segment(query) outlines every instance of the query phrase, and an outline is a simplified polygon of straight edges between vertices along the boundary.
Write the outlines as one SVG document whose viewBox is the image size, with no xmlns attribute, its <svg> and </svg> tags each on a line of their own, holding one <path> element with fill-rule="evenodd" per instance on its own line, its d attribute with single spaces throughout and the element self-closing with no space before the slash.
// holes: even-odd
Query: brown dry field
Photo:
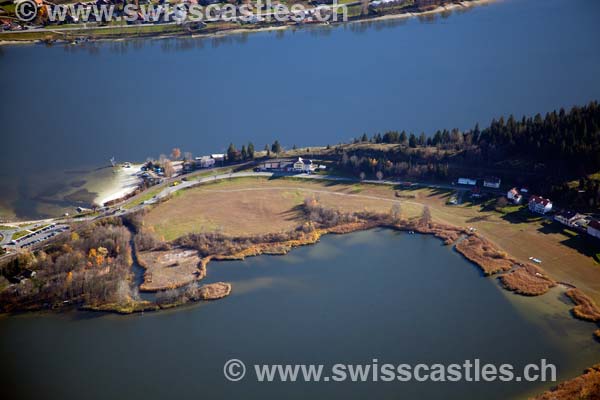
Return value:
<svg viewBox="0 0 600 400">
<path fill-rule="evenodd" d="M 140 263 L 146 270 L 144 283 L 139 287 L 143 291 L 151 291 L 164 290 L 179 287 L 196 280 L 201 277 L 201 272 L 199 268 L 201 260 L 196 251 L 177 251 L 160 251 L 142 252 L 138 254 Z M 152 279 L 148 279 L 151 275 Z"/>
<path fill-rule="evenodd" d="M 543 259 L 541 266 L 555 280 L 573 283 L 600 304 L 600 267 L 592 258 L 567 245 L 570 237 L 554 224 L 552 229 L 543 226 L 542 221 L 510 222 L 504 219 L 502 214 L 494 211 L 482 211 L 480 206 L 449 206 L 445 204 L 451 192 L 431 189 L 403 190 L 398 192 L 411 198 L 396 198 L 394 187 L 381 185 L 338 183 L 285 179 L 243 178 L 217 182 L 180 192 L 172 199 L 153 208 L 146 217 L 146 223 L 154 227 L 158 234 L 170 240 L 189 232 L 218 231 L 233 235 L 244 235 L 283 231 L 296 227 L 300 222 L 298 213 L 295 208 L 308 196 L 317 196 L 321 204 L 348 211 L 366 210 L 388 212 L 394 202 L 400 202 L 403 215 L 408 218 L 420 215 L 423 203 L 429 205 L 434 220 L 459 226 L 476 228 L 478 232 L 521 262 L 528 262 L 530 256 Z"/>
</svg>

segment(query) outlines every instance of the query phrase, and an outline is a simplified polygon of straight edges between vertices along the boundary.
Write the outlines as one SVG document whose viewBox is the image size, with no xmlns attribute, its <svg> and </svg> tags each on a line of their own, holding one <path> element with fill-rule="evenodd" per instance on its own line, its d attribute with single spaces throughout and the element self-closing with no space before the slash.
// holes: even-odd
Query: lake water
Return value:
<svg viewBox="0 0 600 400">
<path fill-rule="evenodd" d="M 80 47 L 60 46 L 22 46 L 0 47 L 0 87 L 4 96 L 1 109 L 2 137 L 0 160 L 0 218 L 25 218 L 59 214 L 70 203 L 56 188 L 71 190 L 90 170 L 107 164 L 112 155 L 118 160 L 144 160 L 179 147 L 196 155 L 223 151 L 230 141 L 240 145 L 252 140 L 259 149 L 278 138 L 284 146 L 334 144 L 363 134 L 395 129 L 429 133 L 438 128 L 469 128 L 477 122 L 485 125 L 494 117 L 513 113 L 518 116 L 586 103 L 600 97 L 600 52 L 598 47 L 600 4 L 597 0 L 505 0 L 434 19 L 412 19 L 202 39 L 151 40 L 93 44 Z"/>
<path fill-rule="evenodd" d="M 539 298 L 523 298 L 501 290 L 495 280 L 483 277 L 478 269 L 434 237 L 397 233 L 385 229 L 323 238 L 319 244 L 296 249 L 286 256 L 250 258 L 242 262 L 210 263 L 207 281 L 232 281 L 233 294 L 225 299 L 157 313 L 129 316 L 82 313 L 52 314 L 30 314 L 0 319 L 0 384 L 11 399 L 93 399 L 124 398 L 145 400 L 171 398 L 328 399 L 332 398 L 423 399 L 520 399 L 549 387 L 551 383 L 320 383 L 256 383 L 250 370 L 245 380 L 233 384 L 222 376 L 223 363 L 232 357 L 243 360 L 249 368 L 252 363 L 322 363 L 329 367 L 335 363 L 370 364 L 375 357 L 381 363 L 449 363 L 478 358 L 496 364 L 509 362 L 518 367 L 545 358 L 558 366 L 559 380 L 571 378 L 600 360 L 600 345 L 591 337 L 595 325 L 572 319 L 557 290 Z"/>
</svg>

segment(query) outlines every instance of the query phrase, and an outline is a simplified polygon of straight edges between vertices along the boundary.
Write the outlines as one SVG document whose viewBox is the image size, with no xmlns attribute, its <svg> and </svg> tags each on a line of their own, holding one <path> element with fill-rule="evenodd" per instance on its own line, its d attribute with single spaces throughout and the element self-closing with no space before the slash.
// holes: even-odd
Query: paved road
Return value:
<svg viewBox="0 0 600 400">
<path fill-rule="evenodd" d="M 182 181 L 176 186 L 167 186 L 152 198 L 137 206 L 127 209 L 121 209 L 120 205 L 116 205 L 99 215 L 77 218 L 60 218 L 37 220 L 22 222 L 18 224 L 36 224 L 63 223 L 89 221 L 111 215 L 120 216 L 136 212 L 150 205 L 154 204 L 178 191 L 186 189 L 210 182 L 227 179 L 247 177 L 260 177 L 269 178 L 281 176 L 282 177 L 291 177 L 299 179 L 336 181 L 341 182 L 349 182 L 388 185 L 396 186 L 401 184 L 401 181 L 389 180 L 361 180 L 354 178 L 336 176 L 332 175 L 304 174 L 261 172 L 248 171 L 244 172 L 219 173 L 192 180 Z M 417 188 L 424 187 L 448 190 L 452 190 L 461 189 L 458 186 L 449 184 L 431 184 L 419 182 L 413 182 L 411 188 Z M 180 176 L 174 180 L 183 178 L 186 176 Z"/>
<path fill-rule="evenodd" d="M 366 180 L 360 181 L 359 179 L 329 175 L 301 174 L 262 172 L 247 171 L 249 172 L 223 173 L 219 173 L 194 180 L 181 181 L 177 186 L 167 186 L 152 198 L 138 205 L 128 209 L 124 209 L 117 205 L 111 207 L 106 211 L 100 214 L 87 217 L 75 218 L 64 218 L 48 219 L 25 222 L 33 226 L 43 224 L 58 224 L 62 227 L 74 222 L 81 222 L 90 221 L 110 216 L 123 216 L 137 212 L 170 196 L 178 191 L 183 190 L 211 182 L 227 179 L 247 177 L 259 177 L 270 178 L 280 176 L 311 180 L 321 180 L 343 182 L 360 182 L 372 184 L 389 185 L 398 185 L 402 182 L 389 180 Z M 431 188 L 453 190 L 460 188 L 453 185 L 440 184 L 412 183 L 411 188 L 427 187 Z M 10 241 L 13 234 L 24 228 L 16 228 L 12 230 L 0 231 L 5 236 L 0 245 L 5 245 Z M 43 238 L 32 245 L 37 245 L 54 237 L 46 235 L 37 236 L 27 241 L 27 243 Z M 185 176 L 181 176 L 176 179 L 182 179 Z M 20 225 L 24 223 L 19 222 Z"/>
<path fill-rule="evenodd" d="M 5 230 L 0 230 L 0 245 L 4 245 L 10 242 L 12 235 L 18 231 L 19 231 L 19 228 L 13 228 L 15 229 Z"/>
</svg>

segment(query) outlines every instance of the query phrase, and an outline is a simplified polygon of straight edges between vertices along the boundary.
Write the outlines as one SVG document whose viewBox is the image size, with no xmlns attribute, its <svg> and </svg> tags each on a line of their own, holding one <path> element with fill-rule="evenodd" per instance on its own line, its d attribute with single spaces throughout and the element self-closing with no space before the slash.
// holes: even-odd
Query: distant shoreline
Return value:
<svg viewBox="0 0 600 400">
<path fill-rule="evenodd" d="M 138 34 L 134 33 L 130 35 L 126 34 L 122 36 L 113 38 L 107 37 L 95 37 L 83 32 L 73 34 L 77 36 L 90 39 L 94 42 L 113 42 L 137 39 L 154 39 L 185 38 L 206 38 L 223 37 L 233 35 L 252 33 L 259 33 L 273 31 L 284 31 L 293 28 L 302 28 L 306 25 L 269 25 L 256 28 L 251 27 L 247 28 L 224 29 L 206 33 L 199 31 L 195 33 L 181 32 L 153 34 L 152 33 L 144 34 L 145 33 Z M 387 14 L 379 15 L 371 15 L 357 19 L 340 22 L 335 22 L 331 24 L 308 24 L 305 26 L 339 26 L 345 24 L 350 24 L 385 21 L 390 20 L 416 18 L 431 15 L 435 15 L 450 11 L 450 12 L 461 9 L 467 9 L 499 1 L 497 0 L 471 0 L 439 6 L 434 9 L 420 12 L 391 12 Z M 46 42 L 42 38 L 18 40 L 2 40 L 2 33 L 0 33 L 0 46 L 8 46 L 32 44 L 41 44 Z M 51 43 L 62 44 L 68 44 L 72 40 L 56 39 Z M 59 31 L 53 32 L 49 29 L 48 32 L 33 32 L 41 35 L 48 35 Z M 5 34 L 13 34 L 16 36 L 21 33 L 15 32 L 8 32 Z M 150 26 L 154 25 L 142 25 L 139 27 Z M 22 31 L 24 34 L 28 31 Z"/>
</svg>

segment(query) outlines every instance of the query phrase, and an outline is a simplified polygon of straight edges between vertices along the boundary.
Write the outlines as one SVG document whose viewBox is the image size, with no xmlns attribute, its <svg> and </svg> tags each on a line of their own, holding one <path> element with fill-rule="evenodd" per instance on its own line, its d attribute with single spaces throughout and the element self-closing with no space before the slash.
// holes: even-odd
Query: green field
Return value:
<svg viewBox="0 0 600 400">
<path fill-rule="evenodd" d="M 24 230 L 20 231 L 19 231 L 13 234 L 12 239 L 13 240 L 15 240 L 20 238 L 30 233 L 30 231 Z"/>
</svg>

